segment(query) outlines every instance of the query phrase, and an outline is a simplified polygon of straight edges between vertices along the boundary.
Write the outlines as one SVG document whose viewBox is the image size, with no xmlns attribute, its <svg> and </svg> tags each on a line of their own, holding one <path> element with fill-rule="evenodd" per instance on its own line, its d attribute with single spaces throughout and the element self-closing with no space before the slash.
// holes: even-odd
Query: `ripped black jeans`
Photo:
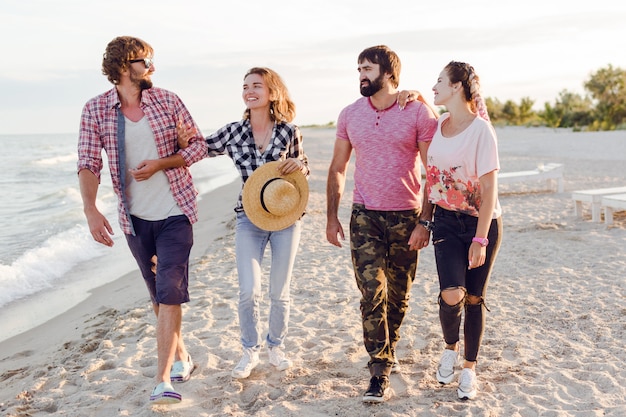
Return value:
<svg viewBox="0 0 626 417">
<path fill-rule="evenodd" d="M 445 342 L 449 344 L 458 343 L 462 314 L 465 310 L 464 331 L 464 358 L 469 361 L 476 361 L 485 327 L 485 305 L 486 289 L 497 254 L 500 246 L 502 234 L 502 224 L 501 217 L 492 220 L 488 235 L 489 244 L 486 249 L 486 259 L 484 265 L 478 268 L 468 269 L 468 254 L 472 239 L 475 235 L 478 221 L 477 217 L 443 209 L 437 206 L 434 215 L 433 243 L 439 280 L 440 291 L 451 288 L 464 288 L 467 295 L 473 295 L 481 298 L 481 303 L 473 305 L 467 304 L 464 300 L 454 306 L 449 306 L 439 297 L 439 315 Z"/>
</svg>

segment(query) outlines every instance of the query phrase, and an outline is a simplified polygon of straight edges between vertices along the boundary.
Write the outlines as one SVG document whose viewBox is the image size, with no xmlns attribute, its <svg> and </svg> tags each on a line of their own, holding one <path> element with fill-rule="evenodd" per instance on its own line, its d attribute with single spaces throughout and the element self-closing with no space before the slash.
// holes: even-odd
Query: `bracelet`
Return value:
<svg viewBox="0 0 626 417">
<path fill-rule="evenodd" d="M 489 243 L 489 240 L 486 238 L 474 237 L 473 239 L 472 237 L 472 242 L 475 242 L 479 243 L 482 247 L 486 247 Z"/>
</svg>

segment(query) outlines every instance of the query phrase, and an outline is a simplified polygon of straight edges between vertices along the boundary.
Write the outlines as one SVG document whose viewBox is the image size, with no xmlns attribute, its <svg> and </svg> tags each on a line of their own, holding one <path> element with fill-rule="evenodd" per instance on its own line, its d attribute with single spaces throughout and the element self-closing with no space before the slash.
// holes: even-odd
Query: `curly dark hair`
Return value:
<svg viewBox="0 0 626 417">
<path fill-rule="evenodd" d="M 129 65 L 129 61 L 140 56 L 147 56 L 152 57 L 154 51 L 152 47 L 146 42 L 138 38 L 129 36 L 121 36 L 115 38 L 109 43 L 103 56 L 102 67 L 102 72 L 112 84 L 118 84 L 122 73 Z"/>
</svg>

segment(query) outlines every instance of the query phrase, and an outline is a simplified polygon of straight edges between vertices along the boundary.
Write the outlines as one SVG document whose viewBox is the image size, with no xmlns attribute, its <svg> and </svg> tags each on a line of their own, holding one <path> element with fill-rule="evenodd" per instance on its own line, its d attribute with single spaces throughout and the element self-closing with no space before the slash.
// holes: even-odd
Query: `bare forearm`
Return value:
<svg viewBox="0 0 626 417">
<path fill-rule="evenodd" d="M 426 190 L 424 190 L 423 195 L 420 219 L 426 221 L 432 221 L 434 209 L 434 205 L 429 201 L 428 194 Z"/>
<path fill-rule="evenodd" d="M 345 174 L 334 172 L 330 172 L 327 183 L 327 219 L 334 219 L 338 217 L 338 210 L 341 198 L 343 194 L 345 187 Z"/>
<path fill-rule="evenodd" d="M 481 237 L 486 237 L 488 234 L 496 204 L 497 196 L 497 178 L 494 170 L 494 172 L 485 175 L 491 177 L 488 179 L 481 178 L 481 205 L 479 211 L 479 215 L 476 233 L 476 236 Z"/>
<path fill-rule="evenodd" d="M 85 212 L 90 210 L 96 208 L 96 200 L 99 183 L 98 178 L 90 170 L 86 169 L 82 169 L 78 174 L 79 180 L 80 191 L 84 209 Z"/>
<path fill-rule="evenodd" d="M 179 154 L 174 154 L 164 158 L 159 159 L 159 165 L 161 168 L 161 170 L 186 166 L 186 163 L 183 157 Z"/>
</svg>

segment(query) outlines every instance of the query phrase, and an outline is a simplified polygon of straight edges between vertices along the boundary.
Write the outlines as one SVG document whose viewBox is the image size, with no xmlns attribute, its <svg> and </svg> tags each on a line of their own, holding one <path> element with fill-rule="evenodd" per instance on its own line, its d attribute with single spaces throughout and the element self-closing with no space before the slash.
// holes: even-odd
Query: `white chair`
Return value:
<svg viewBox="0 0 626 417">
<path fill-rule="evenodd" d="M 603 197 L 611 195 L 626 193 L 626 187 L 615 187 L 611 188 L 591 189 L 576 191 L 572 193 L 572 198 L 575 202 L 575 214 L 578 218 L 582 218 L 583 210 L 583 203 L 590 203 L 591 205 L 592 221 L 596 222 L 600 222 L 601 218 L 601 204 Z"/>
<path fill-rule="evenodd" d="M 603 197 L 601 202 L 602 207 L 604 207 L 605 215 L 605 224 L 608 226 L 613 224 L 613 215 L 614 211 L 626 210 L 626 194 L 616 194 Z"/>
<path fill-rule="evenodd" d="M 563 172 L 564 168 L 563 164 L 557 163 L 548 163 L 550 164 L 541 165 L 534 170 L 511 172 L 498 172 L 498 184 L 508 184 L 531 181 L 542 180 L 546 180 L 549 188 L 552 189 L 555 181 L 557 182 L 557 191 L 561 194 L 564 190 L 564 185 Z"/>
</svg>

